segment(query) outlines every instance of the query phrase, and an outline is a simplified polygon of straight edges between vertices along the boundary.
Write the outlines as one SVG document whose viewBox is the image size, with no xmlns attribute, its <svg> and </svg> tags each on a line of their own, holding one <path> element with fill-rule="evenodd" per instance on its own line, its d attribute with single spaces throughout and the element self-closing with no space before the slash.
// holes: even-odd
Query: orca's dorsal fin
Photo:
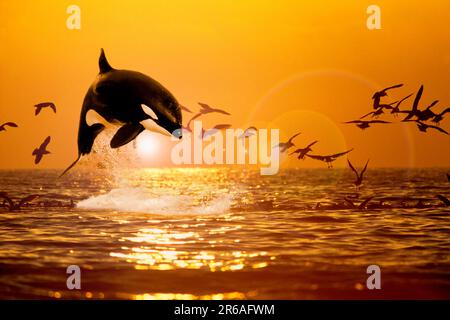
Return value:
<svg viewBox="0 0 450 320">
<path fill-rule="evenodd" d="M 112 68 L 107 60 L 107 59 L 104 51 L 102 47 L 101 52 L 99 59 L 99 70 L 100 74 L 108 72 L 114 69 Z"/>
</svg>

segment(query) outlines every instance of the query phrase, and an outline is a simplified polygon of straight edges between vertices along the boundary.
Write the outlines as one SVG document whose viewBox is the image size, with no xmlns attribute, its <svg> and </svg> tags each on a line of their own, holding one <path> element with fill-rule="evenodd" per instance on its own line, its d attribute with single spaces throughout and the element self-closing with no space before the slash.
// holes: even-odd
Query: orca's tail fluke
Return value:
<svg viewBox="0 0 450 320">
<path fill-rule="evenodd" d="M 74 167 L 76 163 L 80 160 L 81 156 L 81 154 L 78 154 L 78 156 L 76 160 L 67 168 L 64 171 L 59 177 L 60 178 L 66 174 L 70 169 Z"/>
</svg>

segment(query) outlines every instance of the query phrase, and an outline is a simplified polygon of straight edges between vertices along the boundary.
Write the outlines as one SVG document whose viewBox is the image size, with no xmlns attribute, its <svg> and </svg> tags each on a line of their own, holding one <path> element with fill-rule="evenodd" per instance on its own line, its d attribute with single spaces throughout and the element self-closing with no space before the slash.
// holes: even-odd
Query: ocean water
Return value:
<svg viewBox="0 0 450 320">
<path fill-rule="evenodd" d="M 446 169 L 369 169 L 364 185 L 359 191 L 353 186 L 354 176 L 348 169 L 300 169 L 282 170 L 277 176 L 260 176 L 257 170 L 224 167 L 220 168 L 184 168 L 109 170 L 75 170 L 59 180 L 59 171 L 46 170 L 26 171 L 0 171 L 0 190 L 17 199 L 30 194 L 41 195 L 31 205 L 13 213 L 0 206 L 0 298 L 5 299 L 294 299 L 450 298 L 450 211 L 435 197 L 438 193 L 450 198 L 450 185 L 446 177 Z M 81 290 L 68 290 L 66 286 L 66 267 L 77 264 L 81 269 Z M 380 266 L 382 287 L 379 291 L 366 289 L 367 267 L 374 264 Z M 344 198 L 349 198 L 357 204 L 369 196 L 374 197 L 366 210 L 346 208 Z M 386 200 L 382 206 L 378 205 L 382 197 Z"/>
</svg>

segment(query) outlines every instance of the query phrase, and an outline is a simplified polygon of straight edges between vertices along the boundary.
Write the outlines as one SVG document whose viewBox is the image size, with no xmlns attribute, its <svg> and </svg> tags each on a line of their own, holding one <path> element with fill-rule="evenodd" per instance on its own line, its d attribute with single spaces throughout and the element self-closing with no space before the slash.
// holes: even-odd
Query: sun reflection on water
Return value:
<svg viewBox="0 0 450 320">
<path fill-rule="evenodd" d="M 185 232 L 155 228 L 146 228 L 141 230 L 132 237 L 125 237 L 121 239 L 124 242 L 140 244 L 137 246 L 121 246 L 122 252 L 110 252 L 110 256 L 118 258 L 133 264 L 136 270 L 166 270 L 189 269 L 200 269 L 207 270 L 211 272 L 222 271 L 235 271 L 250 268 L 254 269 L 267 267 L 273 257 L 268 256 L 267 252 L 261 251 L 232 250 L 223 250 L 217 249 L 216 242 L 223 242 L 222 240 L 214 241 L 205 241 L 198 232 L 190 231 Z M 234 227 L 223 227 L 207 230 L 207 234 L 223 234 L 230 230 L 240 229 L 240 225 Z M 204 243 L 204 247 L 209 249 L 203 250 L 193 249 L 189 246 L 195 244 L 197 249 L 200 243 Z M 235 238 L 231 242 L 236 243 Z"/>
<path fill-rule="evenodd" d="M 156 293 L 150 294 L 152 293 L 137 294 L 133 296 L 133 300 L 233 300 L 246 299 L 246 294 L 239 292 L 225 292 L 223 293 L 218 293 L 202 295 L 197 295 L 182 293 Z"/>
</svg>

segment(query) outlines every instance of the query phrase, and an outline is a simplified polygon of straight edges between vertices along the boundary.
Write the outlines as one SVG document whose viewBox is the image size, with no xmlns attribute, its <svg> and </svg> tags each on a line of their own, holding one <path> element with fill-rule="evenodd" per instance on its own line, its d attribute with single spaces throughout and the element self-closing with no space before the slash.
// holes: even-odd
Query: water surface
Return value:
<svg viewBox="0 0 450 320">
<path fill-rule="evenodd" d="M 42 196 L 35 203 L 51 201 L 59 207 L 30 207 L 14 213 L 0 207 L 0 298 L 186 299 L 241 299 L 450 298 L 450 210 L 439 206 L 435 194 L 450 196 L 450 189 L 443 169 L 369 169 L 364 187 L 356 194 L 352 173 L 345 169 L 285 170 L 274 176 L 260 176 L 258 171 L 225 168 L 171 169 L 127 169 L 111 176 L 106 170 L 87 171 L 77 170 L 58 180 L 58 171 L 0 171 L 1 190 L 16 198 L 36 193 Z M 373 209 L 313 210 L 319 201 L 324 206 L 343 203 L 344 197 L 357 197 L 356 204 L 369 196 L 374 196 L 373 205 L 382 197 L 421 198 L 428 208 L 399 208 L 401 200 L 387 201 L 393 208 Z M 380 265 L 382 272 L 382 289 L 375 291 L 366 289 L 366 267 L 372 264 Z M 66 290 L 66 268 L 70 265 L 80 265 L 82 272 L 82 290 Z M 71 198 L 76 208 L 61 207 L 70 203 Z M 403 204 L 414 206 L 417 200 L 410 200 Z"/>
</svg>

